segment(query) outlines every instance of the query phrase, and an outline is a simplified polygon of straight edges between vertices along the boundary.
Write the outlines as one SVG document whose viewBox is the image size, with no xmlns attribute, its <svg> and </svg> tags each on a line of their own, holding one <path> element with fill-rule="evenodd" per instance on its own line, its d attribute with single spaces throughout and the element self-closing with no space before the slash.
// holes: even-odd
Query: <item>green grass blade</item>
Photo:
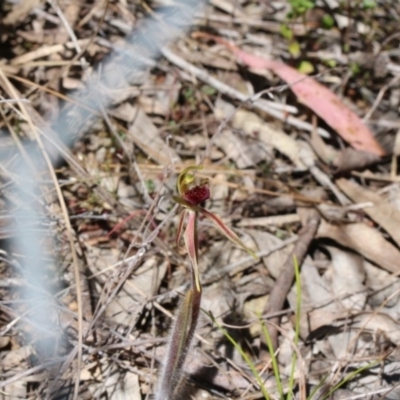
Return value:
<svg viewBox="0 0 400 400">
<path fill-rule="evenodd" d="M 330 374 L 326 374 L 318 384 L 318 385 L 315 386 L 307 398 L 307 400 L 312 400 L 314 395 L 315 395 L 320 388 L 324 385 L 329 375 Z"/>
<path fill-rule="evenodd" d="M 364 366 L 359 368 L 356 370 L 349 373 L 339 382 L 331 389 L 329 391 L 321 400 L 325 400 L 331 397 L 332 394 L 341 387 L 345 384 L 350 381 L 357 375 L 360 373 L 373 367 L 380 364 L 381 360 L 380 360 L 368 364 Z"/>
<path fill-rule="evenodd" d="M 244 360 L 251 370 L 260 388 L 263 395 L 266 400 L 270 400 L 271 399 L 261 377 L 258 372 L 254 364 L 243 350 L 241 346 L 233 338 L 216 320 L 210 312 L 208 314 L 213 322 L 240 354 Z"/>
<path fill-rule="evenodd" d="M 272 341 L 267 327 L 265 323 L 260 319 L 260 321 L 262 329 L 268 348 L 271 357 L 271 361 L 274 374 L 276 381 L 280 399 L 284 399 L 284 393 L 281 379 L 280 378 L 280 374 L 278 362 L 277 358 L 275 354 L 275 350 L 273 347 Z"/>
</svg>

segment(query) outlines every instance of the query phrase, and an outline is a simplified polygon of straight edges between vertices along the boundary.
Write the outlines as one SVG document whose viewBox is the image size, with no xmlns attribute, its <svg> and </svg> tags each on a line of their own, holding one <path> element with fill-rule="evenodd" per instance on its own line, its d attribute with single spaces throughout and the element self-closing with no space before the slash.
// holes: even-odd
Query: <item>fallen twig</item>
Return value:
<svg viewBox="0 0 400 400">
<path fill-rule="evenodd" d="M 314 209 L 302 209 L 301 212 L 304 213 L 304 221 L 302 230 L 299 233 L 299 237 L 292 252 L 288 257 L 274 286 L 270 294 L 268 302 L 264 310 L 264 314 L 276 312 L 282 310 L 287 295 L 293 282 L 295 273 L 293 263 L 294 257 L 296 257 L 297 261 L 300 266 L 306 255 L 308 248 L 316 233 L 320 220 L 319 212 Z M 275 317 L 270 320 L 269 331 L 274 349 L 278 348 L 278 331 L 275 326 L 279 324 L 280 317 Z M 266 343 L 262 340 L 260 348 L 260 357 L 261 359 L 265 358 L 267 351 Z"/>
</svg>

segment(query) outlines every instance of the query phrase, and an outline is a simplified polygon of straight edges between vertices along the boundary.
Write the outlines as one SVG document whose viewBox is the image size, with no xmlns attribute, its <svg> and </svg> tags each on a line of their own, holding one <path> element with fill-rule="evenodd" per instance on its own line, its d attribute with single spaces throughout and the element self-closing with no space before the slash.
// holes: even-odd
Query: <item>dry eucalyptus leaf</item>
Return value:
<svg viewBox="0 0 400 400">
<path fill-rule="evenodd" d="M 19 4 L 14 5 L 13 10 L 3 19 L 3 23 L 7 25 L 11 25 L 19 21 L 22 21 L 34 8 L 39 6 L 42 2 L 44 0 L 25 0 L 20 2 L 19 3 Z"/>
<path fill-rule="evenodd" d="M 139 376 L 135 373 L 128 371 L 124 371 L 126 372 L 122 372 L 117 384 L 116 390 L 112 392 L 112 398 L 116 400 L 139 400 L 142 398 L 140 388 L 139 380 Z M 127 364 L 127 369 L 129 366 Z"/>
<path fill-rule="evenodd" d="M 358 328 L 362 330 L 367 330 L 373 333 L 384 332 L 388 339 L 394 344 L 398 346 L 400 345 L 400 324 L 392 318 L 386 314 L 374 312 L 363 312 L 355 317 L 352 323 L 352 328 Z"/>
<path fill-rule="evenodd" d="M 303 306 L 312 309 L 307 314 L 307 322 L 310 331 L 314 331 L 321 326 L 326 325 L 330 325 L 338 316 L 339 311 L 337 303 L 334 300 L 334 295 L 328 281 L 319 275 L 317 268 L 316 268 L 311 262 L 307 261 L 302 264 L 301 278 L 308 301 L 305 299 Z"/>
<path fill-rule="evenodd" d="M 399 263 L 400 257 L 400 253 L 398 249 L 389 242 L 385 240 L 379 231 L 363 223 L 359 223 L 336 225 L 330 224 L 322 220 L 316 236 L 320 238 L 325 237 L 334 240 L 338 243 L 359 253 L 366 258 L 388 271 L 395 273 L 400 273 L 400 267 Z"/>
<path fill-rule="evenodd" d="M 169 147 L 165 141 L 161 139 L 157 128 L 141 108 L 135 108 L 135 117 L 133 123 L 130 125 L 128 138 L 152 159 L 161 165 L 168 165 L 173 161 L 180 161 L 179 157 L 173 149 Z"/>
<path fill-rule="evenodd" d="M 400 294 L 400 279 L 397 277 L 379 268 L 364 260 L 364 267 L 367 278 L 366 284 L 368 288 L 373 291 L 368 298 L 368 303 L 373 307 L 378 307 L 385 303 L 386 307 L 394 307 L 398 303 Z"/>
<path fill-rule="evenodd" d="M 106 395 L 113 399 L 120 400 L 138 400 L 142 399 L 139 381 L 139 376 L 128 369 L 133 367 L 127 363 L 122 361 L 121 364 L 126 364 L 124 369 L 119 370 L 112 366 L 107 367 L 103 365 L 106 376 L 100 376 L 96 377 L 104 384 L 100 385 L 89 385 L 89 390 L 94 398 L 101 398 Z"/>
<path fill-rule="evenodd" d="M 238 169 L 242 169 L 254 166 L 267 158 L 267 151 L 255 141 L 247 141 L 234 134 L 231 130 L 226 129 L 215 136 L 214 140 L 217 146 L 224 151 L 227 157 L 234 161 Z"/>
<path fill-rule="evenodd" d="M 137 314 L 141 312 L 141 308 L 137 305 L 143 303 L 151 297 L 157 290 L 167 270 L 167 263 L 162 262 L 156 257 L 150 257 L 137 269 L 129 280 L 125 284 L 114 299 L 109 304 L 106 311 L 106 315 L 112 318 L 116 322 L 125 324 L 135 320 Z M 111 266 L 117 264 L 120 259 L 120 254 L 117 249 L 99 249 L 92 246 L 88 247 L 88 263 L 92 272 L 107 271 L 105 275 L 98 275 L 106 282 L 108 278 L 106 274 L 110 275 L 109 271 Z M 117 266 L 110 271 L 116 271 Z"/>
<path fill-rule="evenodd" d="M 130 123 L 134 121 L 136 113 L 136 110 L 134 106 L 128 102 L 123 102 L 123 103 L 112 109 L 108 111 L 109 114 L 123 121 L 128 122 Z"/>
<path fill-rule="evenodd" d="M 251 226 L 255 227 L 256 226 L 266 226 L 270 225 L 275 226 L 283 226 L 287 224 L 300 223 L 300 216 L 296 213 L 297 214 L 291 214 L 271 216 L 266 217 L 252 218 L 242 218 L 240 222 L 237 225 L 241 227 Z"/>
<path fill-rule="evenodd" d="M 357 254 L 348 252 L 331 246 L 326 246 L 331 256 L 332 264 L 332 291 L 337 299 L 337 303 L 341 305 L 344 309 L 353 310 L 360 310 L 364 308 L 367 296 L 366 288 L 363 283 L 365 279 L 365 274 L 362 257 Z"/>
<path fill-rule="evenodd" d="M 341 332 L 336 334 L 328 337 L 328 340 L 330 344 L 336 359 L 341 360 L 348 358 L 349 354 L 353 350 L 358 337 L 356 331 L 350 330 L 351 331 Z"/>
<path fill-rule="evenodd" d="M 138 103 L 143 110 L 144 110 L 146 114 L 150 114 L 159 115 L 165 117 L 170 113 L 170 107 L 168 104 L 167 106 L 159 101 L 157 98 L 149 96 L 141 95 L 138 99 Z"/>
<path fill-rule="evenodd" d="M 264 121 L 255 113 L 241 109 L 235 110 L 234 106 L 220 100 L 216 104 L 215 114 L 216 118 L 221 121 L 230 118 L 229 123 L 233 128 L 242 130 L 246 134 L 254 138 L 258 138 L 260 142 L 272 147 L 276 149 L 290 159 L 296 167 L 304 169 L 304 165 L 299 156 L 299 150 L 297 142 L 281 130 Z"/>
<path fill-rule="evenodd" d="M 257 71 L 269 69 L 290 85 L 291 90 L 295 93 L 299 100 L 306 105 L 312 110 L 356 149 L 370 152 L 382 156 L 385 152 L 376 140 L 371 131 L 358 116 L 347 107 L 344 104 L 337 95 L 314 79 L 283 63 L 254 55 L 241 50 L 237 47 L 219 38 L 214 39 L 230 48 L 238 58 L 248 66 Z"/>
<path fill-rule="evenodd" d="M 262 258 L 263 261 L 272 277 L 276 279 L 279 275 L 282 268 L 287 258 L 291 252 L 294 246 L 292 243 L 284 248 L 274 252 L 267 256 Z M 256 243 L 258 248 L 264 251 L 270 248 L 272 249 L 281 244 L 282 240 L 275 236 L 269 233 L 256 230 L 248 229 L 246 232 L 254 239 Z"/>
<path fill-rule="evenodd" d="M 231 288 L 226 287 L 227 281 L 221 280 L 211 285 L 209 285 L 203 288 L 202 307 L 207 312 L 211 311 L 215 317 L 219 318 L 221 316 L 227 315 L 231 310 L 232 301 L 234 300 L 234 296 L 232 292 Z"/>
<path fill-rule="evenodd" d="M 373 203 L 373 207 L 366 207 L 363 209 L 366 214 L 377 223 L 383 227 L 391 236 L 396 243 L 400 246 L 400 232 L 399 228 L 400 224 L 400 211 L 391 205 L 389 201 L 385 201 L 382 197 L 375 193 L 362 187 L 354 182 L 353 182 L 343 178 L 337 180 L 336 183 L 342 191 L 356 203 L 360 203 L 369 202 Z"/>
</svg>

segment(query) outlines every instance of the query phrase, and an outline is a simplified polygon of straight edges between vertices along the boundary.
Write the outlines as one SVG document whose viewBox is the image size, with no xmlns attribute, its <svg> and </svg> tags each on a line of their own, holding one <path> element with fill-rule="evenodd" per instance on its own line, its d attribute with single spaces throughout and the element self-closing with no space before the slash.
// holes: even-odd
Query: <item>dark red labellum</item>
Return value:
<svg viewBox="0 0 400 400">
<path fill-rule="evenodd" d="M 193 205 L 198 205 L 207 200 L 210 198 L 210 191 L 208 185 L 204 185 L 200 186 L 196 186 L 188 190 L 184 193 L 182 197 L 188 202 Z"/>
</svg>

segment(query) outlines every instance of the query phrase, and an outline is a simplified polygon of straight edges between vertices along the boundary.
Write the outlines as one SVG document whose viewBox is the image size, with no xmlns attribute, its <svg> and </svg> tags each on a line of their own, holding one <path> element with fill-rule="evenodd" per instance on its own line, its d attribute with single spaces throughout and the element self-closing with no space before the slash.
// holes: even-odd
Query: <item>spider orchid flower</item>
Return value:
<svg viewBox="0 0 400 400">
<path fill-rule="evenodd" d="M 198 262 L 197 221 L 199 213 L 211 220 L 222 233 L 233 242 L 241 247 L 254 257 L 257 258 L 254 252 L 245 246 L 235 233 L 225 224 L 219 216 L 203 208 L 201 204 L 210 198 L 210 193 L 208 180 L 202 180 L 199 185 L 194 184 L 195 178 L 193 171 L 201 169 L 201 166 L 189 166 L 178 176 L 177 187 L 179 195 L 172 198 L 183 207 L 178 228 L 177 239 L 178 247 L 186 223 L 184 234 L 185 245 L 191 262 L 191 274 L 192 278 L 191 285 L 184 296 L 179 309 L 171 334 L 168 348 L 165 359 L 163 371 L 160 377 L 159 388 L 156 394 L 156 400 L 172 400 L 178 398 L 182 379 L 182 368 L 195 331 L 199 315 L 202 292 L 199 275 Z"/>
<path fill-rule="evenodd" d="M 190 166 L 182 171 L 178 178 L 177 185 L 179 196 L 173 196 L 174 200 L 183 207 L 178 227 L 177 238 L 176 240 L 178 247 L 182 236 L 185 220 L 187 220 L 186 227 L 184 234 L 184 238 L 187 251 L 193 267 L 194 285 L 198 291 L 201 289 L 198 268 L 198 257 L 197 224 L 198 215 L 200 214 L 212 221 L 219 230 L 231 241 L 248 252 L 252 256 L 257 259 L 257 255 L 242 242 L 239 238 L 223 221 L 218 215 L 207 210 L 201 204 L 210 198 L 210 194 L 209 183 L 207 179 L 201 181 L 199 185 L 194 185 L 195 177 L 192 171 L 203 169 L 202 166 Z"/>
</svg>

